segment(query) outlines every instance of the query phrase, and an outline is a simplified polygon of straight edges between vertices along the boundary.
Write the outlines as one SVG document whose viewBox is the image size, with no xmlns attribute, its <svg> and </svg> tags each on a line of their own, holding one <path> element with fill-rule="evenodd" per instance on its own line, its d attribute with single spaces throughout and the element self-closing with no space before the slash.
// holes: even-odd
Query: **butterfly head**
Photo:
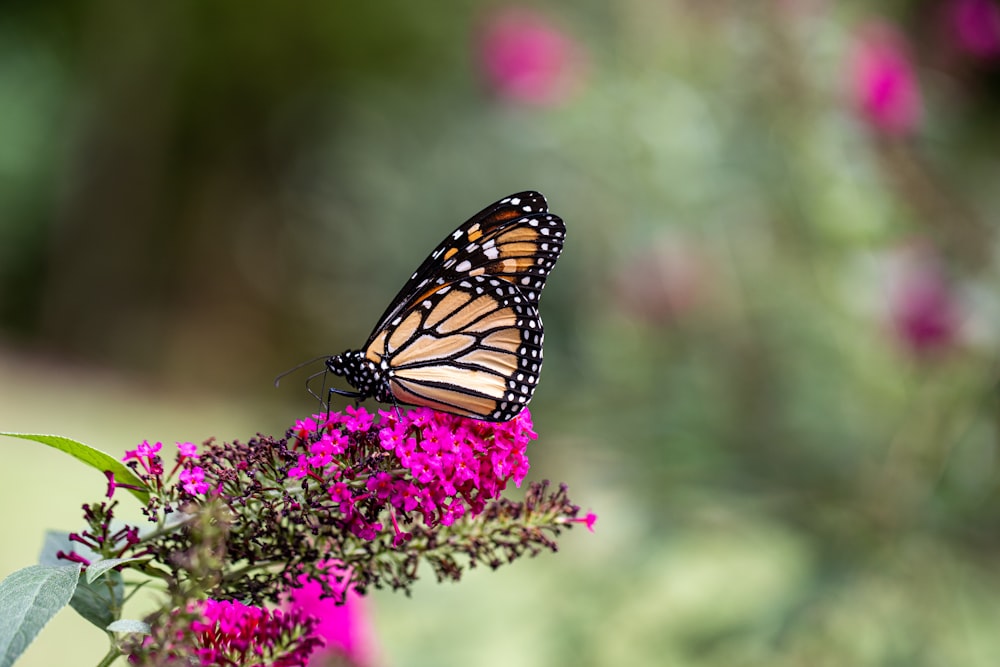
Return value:
<svg viewBox="0 0 1000 667">
<path fill-rule="evenodd" d="M 346 350 L 345 352 L 327 358 L 326 363 L 327 370 L 334 375 L 345 378 L 348 383 L 365 397 L 372 396 L 380 378 L 379 378 L 376 366 L 364 356 L 363 352 L 355 350 Z"/>
</svg>

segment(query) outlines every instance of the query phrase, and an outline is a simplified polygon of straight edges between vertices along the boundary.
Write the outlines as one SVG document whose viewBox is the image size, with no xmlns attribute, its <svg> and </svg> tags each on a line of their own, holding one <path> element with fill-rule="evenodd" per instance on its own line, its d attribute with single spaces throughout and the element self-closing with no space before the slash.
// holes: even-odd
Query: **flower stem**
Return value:
<svg viewBox="0 0 1000 667">
<path fill-rule="evenodd" d="M 109 649 L 108 653 L 104 656 L 98 664 L 97 667 L 109 667 L 122 654 L 116 646 L 112 645 Z"/>
</svg>

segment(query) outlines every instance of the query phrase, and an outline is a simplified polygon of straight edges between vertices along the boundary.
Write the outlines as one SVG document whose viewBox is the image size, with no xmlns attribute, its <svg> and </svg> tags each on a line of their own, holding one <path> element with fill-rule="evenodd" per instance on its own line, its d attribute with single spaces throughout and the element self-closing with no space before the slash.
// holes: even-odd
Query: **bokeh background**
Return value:
<svg viewBox="0 0 1000 667">
<path fill-rule="evenodd" d="M 540 189 L 569 226 L 568 244 L 542 299 L 548 359 L 532 408 L 541 440 L 534 446 L 533 476 L 568 482 L 575 501 L 600 516 L 595 533 L 573 530 L 559 552 L 444 586 L 424 580 L 411 598 L 378 593 L 368 600 L 380 665 L 677 665 L 684 666 L 995 665 L 1000 651 L 1000 496 L 998 486 L 1000 287 L 1000 4 L 986 0 L 827 1 L 819 0 L 625 0 L 565 3 L 209 3 L 187 0 L 159 4 L 64 0 L 0 4 L 0 429 L 60 433 L 118 454 L 142 440 L 230 439 L 280 430 L 314 407 L 296 375 L 274 390 L 273 375 L 306 358 L 358 346 L 403 280 L 443 236 L 486 203 L 521 189 Z M 103 478 L 53 451 L 13 440 L 2 443 L 0 576 L 33 562 L 45 528 L 77 529 L 80 503 L 100 496 Z M 44 631 L 22 664 L 96 664 L 104 638 L 67 609 Z"/>
</svg>

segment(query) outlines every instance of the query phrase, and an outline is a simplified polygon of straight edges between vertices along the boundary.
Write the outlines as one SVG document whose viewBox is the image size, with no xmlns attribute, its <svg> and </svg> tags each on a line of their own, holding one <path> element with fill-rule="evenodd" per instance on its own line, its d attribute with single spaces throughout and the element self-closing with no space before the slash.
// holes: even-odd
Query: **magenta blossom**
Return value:
<svg viewBox="0 0 1000 667">
<path fill-rule="evenodd" d="M 163 473 L 162 462 L 158 453 L 162 447 L 162 443 L 158 442 L 151 444 L 147 441 L 143 441 L 135 450 L 126 450 L 125 454 L 122 459 L 123 462 L 128 463 L 134 461 L 148 474 L 152 476 L 157 476 Z"/>
<path fill-rule="evenodd" d="M 346 414 L 319 415 L 297 422 L 291 432 L 296 439 L 292 451 L 300 456 L 287 475 L 294 479 L 310 478 L 324 485 L 331 504 L 338 506 L 351 533 L 371 541 L 390 523 L 399 543 L 409 539 L 399 522 L 421 517 L 427 526 L 448 526 L 463 515 L 478 515 L 490 500 L 496 499 L 511 481 L 519 487 L 530 466 L 525 450 L 529 442 L 537 438 L 528 409 L 508 422 L 495 423 L 475 420 L 418 408 L 406 412 L 380 411 L 378 421 L 362 407 L 349 407 Z M 378 447 L 376 456 L 358 462 L 358 449 L 367 441 Z M 309 425 L 319 430 L 310 432 Z"/>
<path fill-rule="evenodd" d="M 179 475 L 179 479 L 182 484 L 184 491 L 192 495 L 203 495 L 208 493 L 210 486 L 205 482 L 204 475 L 204 471 L 201 467 L 195 466 L 194 467 L 182 469 Z"/>
<path fill-rule="evenodd" d="M 897 340 L 910 352 L 919 356 L 935 353 L 951 347 L 957 341 L 959 330 L 959 305 L 957 296 L 947 280 L 939 259 L 929 249 L 915 246 L 903 250 L 896 259 L 891 278 L 889 298 L 890 316 L 892 328 Z"/>
<path fill-rule="evenodd" d="M 198 454 L 197 446 L 193 443 L 189 442 L 178 442 L 177 445 L 180 455 L 187 458 L 197 458 Z"/>
<path fill-rule="evenodd" d="M 582 78 L 582 60 L 579 46 L 545 16 L 532 10 L 521 8 L 508 8 L 488 15 L 480 40 L 480 58 L 486 79 L 498 94 L 510 101 L 541 106 L 549 106 L 564 102 L 578 91 Z"/>
<path fill-rule="evenodd" d="M 327 656 L 341 656 L 351 665 L 362 667 L 376 664 L 374 630 L 368 616 L 364 599 L 352 589 L 345 590 L 343 601 L 328 597 L 322 597 L 323 587 L 317 582 L 301 576 L 297 587 L 292 589 L 285 607 L 306 616 L 315 618 L 317 622 L 313 634 L 325 641 L 325 646 L 315 651 L 311 664 L 321 664 Z M 333 588 L 339 587 L 334 581 Z"/>
<path fill-rule="evenodd" d="M 139 665 L 180 664 L 210 666 L 267 666 L 298 667 L 307 665 L 309 654 L 323 642 L 312 632 L 317 622 L 299 610 L 272 610 L 262 607 L 246 605 L 237 601 L 219 601 L 209 599 L 190 603 L 186 607 L 161 616 L 152 623 L 153 633 L 144 639 L 140 645 L 130 650 L 129 663 Z"/>
<path fill-rule="evenodd" d="M 945 6 L 945 18 L 947 26 L 957 47 L 971 56 L 985 59 L 1000 56 L 1000 8 L 991 0 L 950 0 Z"/>
<path fill-rule="evenodd" d="M 889 24 L 873 23 L 862 28 L 852 53 L 850 67 L 852 100 L 864 120 L 881 133 L 891 136 L 898 136 L 910 133 L 918 126 L 921 114 L 921 98 L 918 81 L 909 56 L 905 40 L 901 33 Z"/>
<path fill-rule="evenodd" d="M 585 525 L 589 532 L 594 533 L 594 526 L 598 518 L 597 515 L 591 512 L 586 515 L 585 517 L 572 519 L 573 522 L 578 523 L 582 523 Z"/>
</svg>

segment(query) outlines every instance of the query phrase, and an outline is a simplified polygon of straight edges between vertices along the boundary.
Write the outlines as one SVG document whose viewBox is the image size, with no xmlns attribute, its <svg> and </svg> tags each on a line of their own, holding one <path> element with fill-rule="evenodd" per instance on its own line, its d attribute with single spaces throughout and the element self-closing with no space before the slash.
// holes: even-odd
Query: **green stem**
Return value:
<svg viewBox="0 0 1000 667">
<path fill-rule="evenodd" d="M 102 658 L 97 667 L 108 667 L 122 654 L 116 646 L 112 645 L 109 649 L 108 653 Z"/>
</svg>

